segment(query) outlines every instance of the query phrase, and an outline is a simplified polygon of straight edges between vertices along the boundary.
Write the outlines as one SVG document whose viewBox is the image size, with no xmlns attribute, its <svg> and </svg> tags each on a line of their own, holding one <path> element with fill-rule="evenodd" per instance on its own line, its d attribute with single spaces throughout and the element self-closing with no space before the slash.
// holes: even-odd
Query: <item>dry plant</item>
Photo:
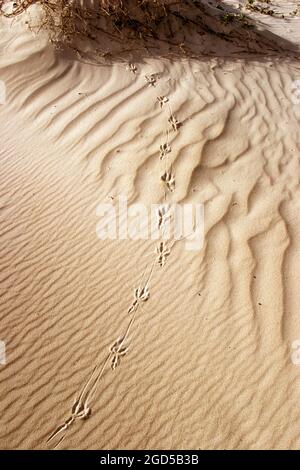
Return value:
<svg viewBox="0 0 300 470">
<path fill-rule="evenodd" d="M 135 44 L 145 45 L 149 38 L 158 39 L 158 30 L 161 24 L 169 21 L 170 9 L 175 7 L 179 8 L 180 4 L 185 2 L 166 0 L 58 0 L 17 0 L 13 3 L 6 0 L 0 0 L 0 15 L 7 18 L 14 18 L 26 12 L 31 13 L 34 7 L 38 7 L 38 19 L 35 25 L 33 21 L 29 21 L 31 29 L 44 30 L 49 34 L 50 41 L 59 47 L 68 46 L 80 53 L 84 52 L 84 48 L 87 41 L 94 41 L 94 50 L 98 50 L 99 55 L 109 55 L 112 51 L 106 51 L 104 36 L 111 41 L 122 43 L 125 38 Z"/>
<path fill-rule="evenodd" d="M 256 45 L 265 48 L 264 52 L 278 49 L 275 43 L 264 37 L 246 15 L 242 15 L 237 12 L 227 13 L 221 2 L 213 6 L 206 0 L 20 0 L 12 1 L 0 0 L 0 17 L 15 18 L 25 13 L 29 16 L 28 25 L 34 31 L 46 31 L 51 42 L 58 48 L 68 47 L 82 57 L 97 59 L 114 57 L 135 51 L 142 51 L 148 54 L 165 47 L 164 53 L 181 55 L 198 56 L 207 52 L 200 47 L 201 41 L 194 41 L 196 36 L 201 37 L 204 33 L 218 36 L 221 40 L 233 42 L 237 39 L 245 43 L 250 51 L 252 47 L 257 51 Z M 155 78 L 150 77 L 149 84 L 155 86 Z M 230 21 L 223 21 L 226 16 L 230 15 Z"/>
</svg>

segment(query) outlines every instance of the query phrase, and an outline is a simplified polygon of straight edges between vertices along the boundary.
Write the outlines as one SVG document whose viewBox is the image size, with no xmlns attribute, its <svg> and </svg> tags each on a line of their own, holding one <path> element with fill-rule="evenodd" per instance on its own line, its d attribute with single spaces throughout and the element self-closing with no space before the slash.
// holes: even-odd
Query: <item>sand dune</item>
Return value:
<svg viewBox="0 0 300 470">
<path fill-rule="evenodd" d="M 96 234 L 98 203 L 116 201 L 120 195 L 127 195 L 131 202 L 160 203 L 166 191 L 160 176 L 171 167 L 177 184 L 168 197 L 171 203 L 205 203 L 205 242 L 201 252 L 186 251 L 183 242 L 176 243 L 162 268 L 156 265 L 149 288 L 151 297 L 138 308 L 127 352 L 114 372 L 107 366 L 93 398 L 90 418 L 72 423 L 60 449 L 209 449 L 300 448 L 299 367 L 291 361 L 292 342 L 300 338 L 298 288 L 300 279 L 299 258 L 299 134 L 300 104 L 296 104 L 293 83 L 300 78 L 299 64 L 292 58 L 254 56 L 229 58 L 212 57 L 169 60 L 156 57 L 134 62 L 135 70 L 130 70 L 129 63 L 121 62 L 98 66 L 55 53 L 45 40 L 26 31 L 19 20 L 12 28 L 6 27 L 1 39 L 0 78 L 6 83 L 7 101 L 1 106 L 0 227 L 0 339 L 6 342 L 7 364 L 0 366 L 1 408 L 0 446 L 6 449 L 50 449 L 55 442 L 45 443 L 53 431 L 69 417 L 73 402 L 97 364 L 100 369 L 112 345 L 127 329 L 134 288 L 140 285 L 142 275 L 155 258 L 155 241 L 99 240 Z M 160 160 L 160 150 L 168 132 L 171 151 Z M 174 132 L 168 120 L 172 115 L 182 124 Z M 158 97 L 167 97 L 169 101 L 161 107 Z M 146 78 L 153 75 L 153 86 Z"/>
</svg>

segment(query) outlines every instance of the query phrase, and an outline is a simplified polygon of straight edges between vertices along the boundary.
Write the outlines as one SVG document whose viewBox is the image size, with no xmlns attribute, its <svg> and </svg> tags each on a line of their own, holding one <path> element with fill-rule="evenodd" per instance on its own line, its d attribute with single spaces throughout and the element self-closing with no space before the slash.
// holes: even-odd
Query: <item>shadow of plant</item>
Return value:
<svg viewBox="0 0 300 470">
<path fill-rule="evenodd" d="M 225 56 L 252 52 L 256 54 L 272 55 L 284 52 L 295 55 L 298 51 L 292 43 L 266 31 L 244 13 L 219 1 L 195 0 L 97 0 L 84 1 L 70 0 L 59 1 L 41 0 L 17 0 L 9 12 L 7 0 L 0 0 L 1 16 L 12 18 L 31 11 L 33 6 L 39 6 L 39 17 L 29 22 L 31 28 L 37 30 L 46 30 L 52 43 L 61 50 L 72 50 L 80 58 L 97 62 L 103 59 L 124 59 L 134 53 L 136 62 L 152 55 L 197 57 L 202 56 Z M 208 42 L 212 37 L 214 41 L 214 47 Z"/>
</svg>

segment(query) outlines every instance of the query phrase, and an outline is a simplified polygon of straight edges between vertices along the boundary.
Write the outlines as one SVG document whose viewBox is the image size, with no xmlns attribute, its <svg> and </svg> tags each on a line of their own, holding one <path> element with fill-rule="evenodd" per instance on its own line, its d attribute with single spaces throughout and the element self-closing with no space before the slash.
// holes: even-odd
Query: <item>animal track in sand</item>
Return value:
<svg viewBox="0 0 300 470">
<path fill-rule="evenodd" d="M 127 339 L 135 319 L 135 314 L 134 314 L 131 319 L 127 327 L 125 334 L 121 337 L 116 340 L 110 348 L 110 352 L 112 356 L 111 363 L 111 370 L 115 370 L 120 363 L 121 362 L 121 358 L 125 356 L 127 353 L 129 348 L 130 347 L 125 345 L 125 343 Z"/>
<path fill-rule="evenodd" d="M 121 336 L 110 346 L 108 354 L 104 360 L 97 363 L 74 404 L 69 417 L 51 433 L 46 442 L 49 443 L 59 438 L 54 448 L 58 447 L 65 437 L 70 427 L 78 420 L 86 420 L 91 414 L 91 410 L 90 405 L 96 393 L 100 381 L 109 362 L 111 370 L 115 371 L 121 363 L 121 360 L 127 355 L 129 348 L 128 339 L 130 332 L 135 320 L 138 309 L 144 303 L 148 301 L 150 297 L 150 282 L 154 272 L 155 266 L 164 267 L 166 263 L 167 259 L 170 255 L 173 244 L 170 246 L 163 238 L 166 220 L 171 217 L 169 204 L 165 203 L 160 206 L 157 211 L 158 219 L 158 223 L 157 227 L 160 234 L 160 239 L 154 253 L 155 257 L 145 283 L 144 278 L 146 274 L 147 266 L 144 272 L 139 286 L 134 289 L 134 297 L 132 302 L 127 311 L 131 317 L 126 329 L 125 333 Z M 175 188 L 175 176 L 172 171 L 172 166 L 171 169 L 165 171 L 161 178 L 169 192 L 173 192 Z M 160 161 L 171 152 L 171 147 L 169 143 L 169 132 L 167 131 L 167 141 L 160 145 Z M 169 105 L 170 116 L 168 121 L 176 132 L 181 124 L 172 113 Z M 156 86 L 157 80 L 155 74 L 145 75 L 146 81 L 150 87 Z M 169 102 L 169 98 L 165 96 L 158 96 L 157 99 L 161 109 Z M 127 68 L 132 74 L 137 74 L 137 68 L 134 64 L 130 63 Z M 165 192 L 165 201 L 167 196 Z"/>
<path fill-rule="evenodd" d="M 88 404 L 92 396 L 94 391 L 94 387 L 100 379 L 105 368 L 102 368 L 93 385 L 93 381 L 95 374 L 97 370 L 97 366 L 95 366 L 89 378 L 80 393 L 78 398 L 76 398 L 71 410 L 71 415 L 67 418 L 63 424 L 59 425 L 49 437 L 46 441 L 47 444 L 59 437 L 59 439 L 54 448 L 58 447 L 62 442 L 66 436 L 67 432 L 73 423 L 77 420 L 84 420 L 88 418 L 91 414 L 91 410 Z M 90 384 L 91 388 L 89 390 Z"/>
<path fill-rule="evenodd" d="M 131 63 L 129 63 L 128 68 L 128 70 L 134 74 L 138 73 L 137 72 L 137 68 L 135 64 Z"/>
<path fill-rule="evenodd" d="M 156 79 L 155 75 L 151 74 L 152 75 L 145 75 L 145 79 L 148 85 L 148 86 L 153 87 L 155 87 L 157 82 L 157 77 Z"/>
<path fill-rule="evenodd" d="M 161 179 L 165 184 L 168 191 L 173 192 L 175 188 L 175 176 L 172 171 L 172 169 L 168 171 L 165 171 L 163 175 L 162 174 Z"/>
<path fill-rule="evenodd" d="M 179 127 L 181 127 L 182 124 L 181 124 L 173 114 L 171 114 L 171 115 L 168 120 L 168 121 L 171 125 L 172 128 L 174 132 L 178 131 Z"/>
<path fill-rule="evenodd" d="M 147 285 L 144 287 L 139 287 L 134 290 L 134 300 L 128 311 L 129 314 L 135 311 L 137 307 L 141 302 L 145 302 L 149 299 L 150 295 L 150 293 Z"/>
<path fill-rule="evenodd" d="M 165 143 L 161 145 L 160 146 L 160 159 L 162 160 L 167 154 L 171 152 L 171 147 L 169 143 Z"/>
<path fill-rule="evenodd" d="M 169 213 L 170 209 L 169 205 L 165 204 L 158 207 L 157 211 L 158 221 L 158 230 L 160 230 L 164 223 L 165 223 L 166 219 L 170 217 L 172 215 Z"/>
<path fill-rule="evenodd" d="M 111 365 L 112 370 L 115 370 L 118 365 L 120 364 L 121 358 L 122 357 L 126 355 L 128 351 L 128 347 L 122 346 L 123 341 L 122 339 L 118 339 L 111 347 L 111 351 L 113 355 Z"/>
<path fill-rule="evenodd" d="M 164 267 L 165 264 L 168 256 L 169 256 L 171 252 L 171 248 L 169 248 L 166 242 L 162 241 L 157 245 L 156 252 L 158 255 L 158 262 L 159 266 Z"/>
<path fill-rule="evenodd" d="M 160 106 L 160 108 L 163 108 L 164 105 L 169 102 L 169 98 L 166 96 L 159 96 L 158 95 L 157 100 Z"/>
</svg>

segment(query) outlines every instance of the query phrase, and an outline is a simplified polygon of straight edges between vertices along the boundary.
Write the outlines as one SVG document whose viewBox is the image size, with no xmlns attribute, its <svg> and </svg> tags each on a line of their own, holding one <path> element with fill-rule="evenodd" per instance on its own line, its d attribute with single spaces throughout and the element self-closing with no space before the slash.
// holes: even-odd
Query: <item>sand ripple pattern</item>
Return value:
<svg viewBox="0 0 300 470">
<path fill-rule="evenodd" d="M 299 130 L 300 108 L 291 101 L 292 82 L 300 77 L 299 66 L 281 61 L 178 61 L 174 63 L 149 59 L 133 73 L 125 64 L 97 67 L 61 58 L 26 34 L 14 40 L 8 31 L 3 41 L 5 53 L 0 62 L 0 78 L 7 83 L 7 104 L 1 107 L 0 190 L 0 338 L 7 344 L 7 365 L 0 369 L 1 426 L 0 439 L 1 448 L 40 449 L 57 424 L 63 422 L 72 402 L 99 357 L 104 359 L 113 339 L 128 322 L 128 306 L 132 300 L 132 290 L 148 262 L 149 242 L 114 241 L 100 242 L 96 236 L 96 205 L 108 197 L 126 193 L 131 199 L 157 203 L 163 196 L 164 189 L 157 175 L 159 155 L 167 124 L 156 96 L 169 96 L 173 112 L 182 122 L 182 131 L 169 134 L 172 151 L 168 157 L 177 176 L 172 198 L 176 202 L 205 202 L 205 245 L 201 253 L 186 252 L 181 245 L 175 246 L 161 276 L 152 276 L 151 302 L 143 304 L 132 346 L 115 374 L 103 374 L 90 419 L 71 428 L 61 448 L 91 449 L 104 448 L 198 448 L 300 448 L 299 371 L 290 361 L 290 341 L 300 337 L 298 287 L 300 279 L 299 246 Z M 158 80 L 152 88 L 144 77 L 150 73 Z"/>
</svg>

